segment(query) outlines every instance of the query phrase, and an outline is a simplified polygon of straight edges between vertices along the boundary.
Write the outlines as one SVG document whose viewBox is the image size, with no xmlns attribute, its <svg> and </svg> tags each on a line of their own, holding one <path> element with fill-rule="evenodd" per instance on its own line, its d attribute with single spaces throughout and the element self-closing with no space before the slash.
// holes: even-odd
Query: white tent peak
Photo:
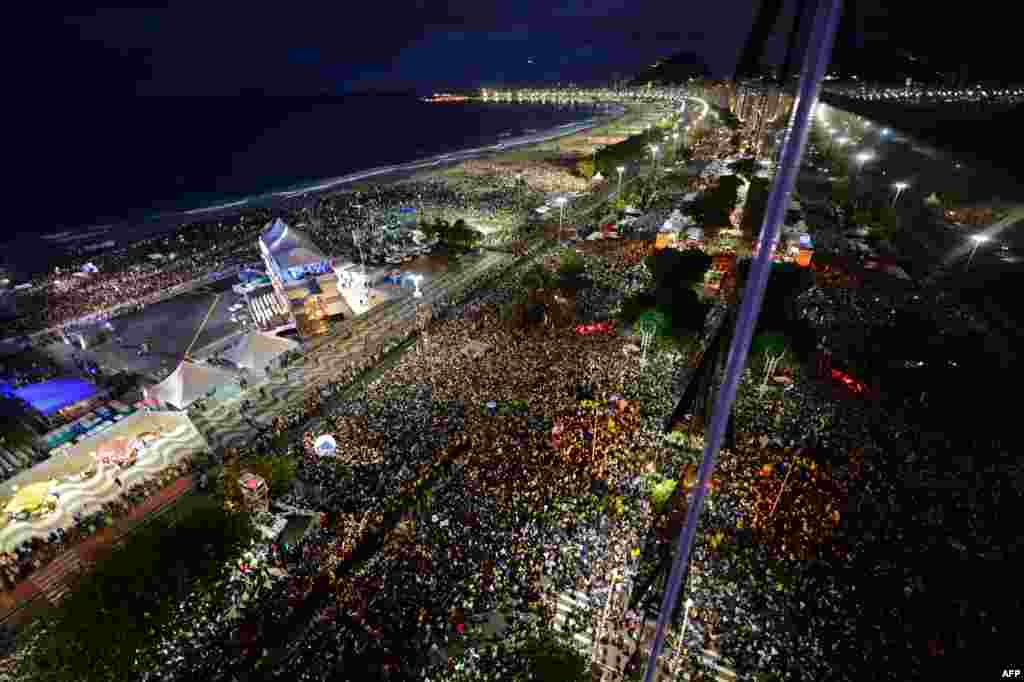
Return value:
<svg viewBox="0 0 1024 682">
<path fill-rule="evenodd" d="M 153 398 L 179 409 L 184 409 L 193 402 L 211 391 L 235 381 L 235 375 L 230 372 L 210 366 L 183 361 L 170 375 L 157 385 L 148 388 L 145 392 L 147 398 Z"/>
<path fill-rule="evenodd" d="M 297 348 L 299 344 L 291 340 L 256 331 L 252 331 L 242 336 L 238 341 L 223 353 L 223 357 L 237 366 L 261 373 L 269 363 L 282 354 Z"/>
</svg>

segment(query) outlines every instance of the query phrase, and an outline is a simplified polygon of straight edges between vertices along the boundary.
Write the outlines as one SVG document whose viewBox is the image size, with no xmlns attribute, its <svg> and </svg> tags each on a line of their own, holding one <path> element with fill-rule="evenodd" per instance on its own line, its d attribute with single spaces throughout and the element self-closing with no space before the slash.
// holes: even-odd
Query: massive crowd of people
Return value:
<svg viewBox="0 0 1024 682">
<path fill-rule="evenodd" d="M 662 425 L 675 406 L 690 357 L 677 349 L 658 348 L 643 366 L 623 348 L 634 340 L 615 331 L 583 336 L 570 326 L 515 329 L 501 311 L 523 297 L 522 283 L 513 279 L 469 304 L 448 306 L 400 361 L 360 391 L 348 391 L 350 380 L 374 364 L 376 357 L 312 392 L 305 404 L 279 416 L 247 446 L 251 454 L 274 450 L 297 461 L 297 479 L 281 506 L 325 512 L 333 518 L 289 546 L 267 545 L 245 561 L 276 570 L 243 571 L 260 577 L 258 599 L 242 600 L 253 578 L 235 580 L 229 603 L 186 601 L 168 631 L 150 680 L 221 675 L 257 652 L 260 633 L 288 620 L 312 589 L 330 589 L 332 596 L 303 631 L 294 633 L 268 673 L 281 679 L 423 679 L 447 681 L 529 679 L 529 644 L 551 637 L 552 624 L 625 654 L 644 653 L 642 616 L 626 609 L 626 594 L 654 570 L 667 523 L 651 505 L 647 474 L 678 481 L 684 511 L 696 478 L 701 442 L 670 446 Z M 823 376 L 790 361 L 762 384 L 761 357 L 754 357 L 740 385 L 735 406 L 735 448 L 722 450 L 687 574 L 686 594 L 694 603 L 685 641 L 671 640 L 662 664 L 706 672 L 705 648 L 722 653 L 721 663 L 744 676 L 768 670 L 797 679 L 841 679 L 843 662 L 885 654 L 885 629 L 900 607 L 896 599 L 880 604 L 864 588 L 888 569 L 876 562 L 880 544 L 927 553 L 926 540 L 944 534 L 941 516 L 923 522 L 935 533 L 912 539 L 902 526 L 850 521 L 866 505 L 893 515 L 905 497 L 899 487 L 910 473 L 934 469 L 955 447 Z M 824 336 L 850 326 L 885 323 L 900 306 L 943 326 L 957 320 L 980 329 L 969 313 L 954 304 L 815 287 L 795 301 L 801 315 Z M 366 224 L 354 202 L 377 212 L 422 204 L 480 207 L 479 198 L 430 181 L 406 183 L 338 203 L 323 201 L 310 230 L 332 249 L 346 246 L 338 227 Z M 642 246 L 591 247 L 586 270 L 594 285 L 574 295 L 578 320 L 606 320 L 629 293 L 649 285 Z M 370 532 L 383 537 L 380 551 L 347 565 Z M 334 434 L 340 445 L 335 457 L 322 456 L 312 445 L 322 434 Z M 513 186 L 487 209 L 518 210 Z M 558 618 L 557 602 L 565 594 L 575 594 L 576 612 Z M 921 591 L 919 578 L 896 577 L 908 600 Z M 325 588 L 319 575 L 342 563 L 347 569 Z M 877 678 L 912 679 L 893 665 Z M 973 515 L 966 522 L 971 533 L 984 532 Z M 398 524 L 384 524 L 387 513 L 401 514 Z"/>
</svg>

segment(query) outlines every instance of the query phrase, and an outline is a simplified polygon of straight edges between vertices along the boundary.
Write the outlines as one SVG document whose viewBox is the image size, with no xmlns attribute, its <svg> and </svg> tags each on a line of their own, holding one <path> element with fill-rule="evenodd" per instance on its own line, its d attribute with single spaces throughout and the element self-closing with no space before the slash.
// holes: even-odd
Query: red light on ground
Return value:
<svg viewBox="0 0 1024 682">
<path fill-rule="evenodd" d="M 831 369 L 831 375 L 833 379 L 842 383 L 851 390 L 857 393 L 863 393 L 865 389 L 865 385 L 854 379 L 849 375 L 836 369 Z"/>
<path fill-rule="evenodd" d="M 597 333 L 603 333 L 611 331 L 613 324 L 611 321 L 606 322 L 582 325 L 576 326 L 575 330 L 578 335 L 589 335 Z"/>
</svg>

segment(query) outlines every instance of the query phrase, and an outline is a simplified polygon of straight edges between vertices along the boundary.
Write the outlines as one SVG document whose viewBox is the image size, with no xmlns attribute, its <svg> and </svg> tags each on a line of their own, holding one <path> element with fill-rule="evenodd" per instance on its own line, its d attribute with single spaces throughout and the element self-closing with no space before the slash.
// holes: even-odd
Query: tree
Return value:
<svg viewBox="0 0 1024 682">
<path fill-rule="evenodd" d="M 845 210 L 849 208 L 852 204 L 852 197 L 849 179 L 843 179 L 832 182 L 831 187 L 831 199 L 834 204 Z"/>
<path fill-rule="evenodd" d="M 558 270 L 559 278 L 559 286 L 564 289 L 571 290 L 575 290 L 585 288 L 589 282 L 586 278 L 586 264 L 582 257 L 574 251 L 567 251 L 562 257 Z"/>
<path fill-rule="evenodd" d="M 576 162 L 576 170 L 579 175 L 589 180 L 595 175 L 596 165 L 593 157 L 586 157 Z"/>
<path fill-rule="evenodd" d="M 770 181 L 764 178 L 753 178 L 749 187 L 741 224 L 741 228 L 745 236 L 749 239 L 755 239 L 760 233 L 771 189 Z"/>
<path fill-rule="evenodd" d="M 290 490 L 296 475 L 296 466 L 294 460 L 288 457 L 280 455 L 266 455 L 246 460 L 244 467 L 260 476 L 266 481 L 272 496 L 277 497 L 287 494 Z"/>
<path fill-rule="evenodd" d="M 751 157 L 748 157 L 734 162 L 729 165 L 729 169 L 736 174 L 742 175 L 748 178 L 752 178 L 758 170 L 758 165 L 757 160 Z"/>
<path fill-rule="evenodd" d="M 553 288 L 554 278 L 549 270 L 539 263 L 535 263 L 524 273 L 521 281 L 524 287 L 529 290 Z"/>
<path fill-rule="evenodd" d="M 646 264 L 652 274 L 656 288 L 669 287 L 674 289 L 674 284 L 689 286 L 702 280 L 711 263 L 711 258 L 705 253 L 697 249 L 690 249 L 683 251 L 672 249 L 663 249 L 647 257 Z"/>
<path fill-rule="evenodd" d="M 775 332 L 760 334 L 753 339 L 750 350 L 751 355 L 757 356 L 770 355 L 778 355 L 786 351 L 789 345 L 786 336 L 780 333 Z"/>
</svg>

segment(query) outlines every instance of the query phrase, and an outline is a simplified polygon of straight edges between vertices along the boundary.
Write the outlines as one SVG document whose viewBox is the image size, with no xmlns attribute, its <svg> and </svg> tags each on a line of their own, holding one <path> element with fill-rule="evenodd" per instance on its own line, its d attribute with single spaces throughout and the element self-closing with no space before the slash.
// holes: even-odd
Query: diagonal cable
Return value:
<svg viewBox="0 0 1024 682">
<path fill-rule="evenodd" d="M 688 564 L 696 530 L 738 386 L 745 364 L 752 336 L 761 307 L 781 222 L 794 186 L 813 111 L 816 104 L 821 81 L 828 64 L 835 31 L 841 8 L 841 0 L 823 0 L 815 5 L 817 10 L 799 87 L 796 103 L 776 180 L 771 193 L 728 357 L 723 384 L 716 403 L 693 501 L 688 510 L 686 523 L 680 534 L 677 553 L 660 610 L 654 642 L 648 660 L 644 682 L 652 682 L 656 669 L 656 663 L 663 649 L 667 625 L 679 596 L 684 569 Z"/>
</svg>

